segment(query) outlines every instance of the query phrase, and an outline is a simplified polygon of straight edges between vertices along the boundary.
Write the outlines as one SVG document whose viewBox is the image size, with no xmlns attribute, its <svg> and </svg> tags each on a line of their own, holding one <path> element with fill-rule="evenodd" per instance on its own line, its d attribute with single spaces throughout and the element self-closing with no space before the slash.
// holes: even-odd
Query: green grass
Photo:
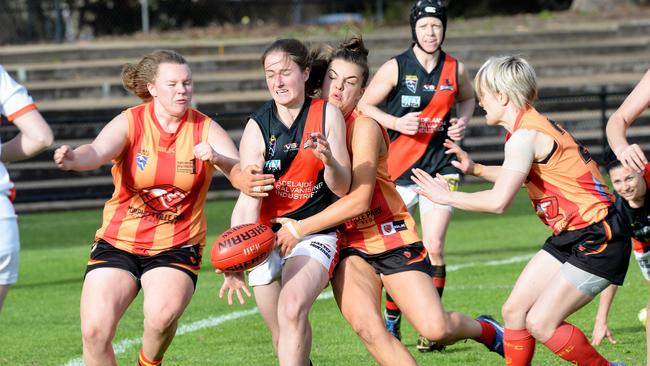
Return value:
<svg viewBox="0 0 650 366">
<path fill-rule="evenodd" d="M 0 316 L 0 365 L 62 365 L 81 356 L 78 308 L 83 274 L 90 244 L 102 218 L 100 210 L 79 211 L 21 215 L 20 220 L 22 246 L 19 281 L 10 291 Z M 525 262 L 495 265 L 489 262 L 535 254 L 550 232 L 537 220 L 523 190 L 507 213 L 501 216 L 456 211 L 450 225 L 446 247 L 446 261 L 449 269 L 444 299 L 445 308 L 461 311 L 471 316 L 487 313 L 500 319 L 500 309 Z M 165 358 L 165 365 L 277 365 L 270 341 L 270 335 L 258 313 L 176 336 Z M 618 341 L 617 345 L 604 344 L 598 348 L 606 357 L 634 365 L 641 365 L 645 363 L 644 330 L 636 318 L 638 311 L 645 306 L 649 292 L 635 262 L 631 262 L 625 286 L 619 290 L 611 313 L 610 327 Z M 375 365 L 373 360 L 339 313 L 332 297 L 316 302 L 311 313 L 313 340 L 312 358 L 315 365 Z M 195 296 L 181 320 L 182 326 L 220 317 L 233 312 L 253 309 L 255 305 L 252 298 L 244 305 L 229 306 L 217 297 L 222 278 L 214 275 L 206 254 Z M 420 354 L 415 349 L 416 334 L 408 324 L 403 325 L 403 341 L 421 364 L 438 365 L 504 365 L 503 360 L 474 341 L 462 342 L 447 348 L 444 353 Z M 137 341 L 142 333 L 142 299 L 140 295 L 121 321 L 115 339 L 116 344 L 124 340 Z M 206 207 L 209 226 L 208 244 L 228 226 L 233 201 L 208 202 Z M 596 306 L 595 301 L 569 319 L 590 337 Z M 535 358 L 535 365 L 566 365 L 539 344 Z M 140 345 L 133 344 L 118 355 L 118 364 L 133 365 Z M 466 186 L 470 190 L 486 186 Z"/>
</svg>

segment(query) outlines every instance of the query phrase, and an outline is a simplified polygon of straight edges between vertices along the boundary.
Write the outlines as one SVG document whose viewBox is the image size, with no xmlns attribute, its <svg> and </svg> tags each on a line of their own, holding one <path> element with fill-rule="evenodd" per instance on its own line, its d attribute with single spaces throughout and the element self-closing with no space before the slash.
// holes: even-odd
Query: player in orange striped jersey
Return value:
<svg viewBox="0 0 650 366">
<path fill-rule="evenodd" d="M 389 176 L 387 163 L 389 141 L 387 133 L 375 120 L 359 114 L 355 107 L 364 90 L 368 78 L 367 51 L 361 39 L 355 37 L 345 42 L 323 58 L 326 63 L 322 96 L 341 109 L 346 117 L 348 150 L 351 156 L 353 169 L 350 193 L 319 213 L 297 221 L 287 218 L 276 219 L 284 226 L 277 234 L 278 243 L 284 251 L 289 251 L 306 235 L 345 223 L 345 229 L 341 231 L 341 260 L 334 273 L 332 284 L 335 296 L 342 313 L 377 362 L 382 365 L 416 365 L 415 360 L 403 344 L 389 333 L 383 323 L 380 304 L 382 287 L 386 287 L 418 331 L 427 337 L 443 344 L 450 344 L 462 339 L 472 338 L 497 351 L 500 347 L 500 328 L 491 321 L 475 320 L 457 312 L 445 312 L 437 292 L 431 281 L 431 266 L 425 249 L 417 233 L 415 223 Z"/>
<path fill-rule="evenodd" d="M 0 67 L 0 114 L 6 117 L 8 121 L 18 128 L 19 132 L 14 138 L 0 144 L 0 234 L 0 286 L 0 310 L 1 310 L 10 285 L 14 284 L 18 277 L 18 265 L 20 245 L 18 227 L 16 214 L 12 203 L 15 196 L 15 188 L 3 163 L 23 160 L 35 155 L 52 144 L 53 138 L 52 131 L 39 112 L 26 88 L 14 81 L 1 65 Z"/>
<path fill-rule="evenodd" d="M 505 158 L 502 166 L 484 166 L 473 162 L 466 153 L 451 141 L 446 141 L 447 153 L 457 155 L 458 161 L 453 164 L 464 172 L 484 178 L 495 183 L 492 189 L 473 193 L 450 192 L 446 184 L 418 169 L 413 171 L 418 190 L 435 202 L 467 210 L 501 213 L 509 206 L 520 188 L 524 183 L 538 216 L 553 232 L 539 252 L 527 264 L 502 308 L 505 325 L 504 339 L 506 363 L 513 366 L 526 366 L 532 362 L 536 339 L 561 358 L 578 365 L 607 366 L 611 363 L 597 352 L 578 328 L 566 322 L 566 318 L 585 305 L 610 284 L 622 284 L 628 267 L 630 251 L 629 238 L 621 216 L 613 206 L 610 195 L 595 162 L 591 158 L 588 151 L 576 142 L 568 132 L 536 111 L 531 105 L 537 94 L 535 71 L 524 59 L 512 56 L 490 58 L 479 70 L 475 79 L 475 87 L 489 126 L 502 125 L 508 132 L 505 145 Z"/>
<path fill-rule="evenodd" d="M 115 187 L 114 195 L 105 203 L 102 226 L 97 232 L 86 270 L 80 306 L 84 361 L 85 365 L 115 365 L 115 359 L 111 343 L 119 320 L 142 287 L 144 294 L 144 327 L 143 344 L 137 360 L 140 365 L 159 365 L 175 334 L 177 322 L 194 292 L 206 235 L 206 221 L 203 211 L 206 195 L 215 169 L 219 169 L 227 175 L 244 177 L 236 166 L 238 155 L 237 149 L 225 130 L 209 118 L 191 107 L 193 86 L 191 72 L 184 57 L 174 51 L 158 50 L 146 56 L 136 65 L 124 65 L 122 76 L 125 87 L 143 100 L 143 104 L 127 109 L 107 124 L 93 142 L 74 149 L 65 145 L 55 150 L 54 161 L 62 170 L 91 171 L 113 160 L 112 174 Z"/>
<path fill-rule="evenodd" d="M 240 195 L 232 215 L 231 225 L 256 222 L 270 225 L 270 219 L 280 216 L 299 219 L 320 211 L 332 203 L 336 196 L 343 196 L 349 190 L 350 176 L 349 158 L 344 144 L 345 128 L 343 117 L 338 109 L 320 99 L 307 97 L 306 90 L 310 90 L 311 53 L 300 41 L 293 39 L 280 39 L 271 44 L 261 56 L 268 89 L 273 98 L 250 116 L 240 143 L 242 164 L 264 165 L 264 171 L 275 175 L 276 181 L 267 198 L 256 199 L 246 195 Z M 311 306 L 327 283 L 330 271 L 336 259 L 336 235 L 332 229 L 308 236 L 291 252 L 280 255 L 276 249 L 269 259 L 251 271 L 248 279 L 255 292 L 255 298 L 261 314 L 272 333 L 273 345 L 277 352 L 280 365 L 308 365 L 311 346 L 311 330 L 308 317 Z M 227 273 L 220 295 L 227 291 L 230 304 L 235 291 L 243 304 L 242 290 L 249 293 L 243 281 L 243 273 Z"/>
</svg>

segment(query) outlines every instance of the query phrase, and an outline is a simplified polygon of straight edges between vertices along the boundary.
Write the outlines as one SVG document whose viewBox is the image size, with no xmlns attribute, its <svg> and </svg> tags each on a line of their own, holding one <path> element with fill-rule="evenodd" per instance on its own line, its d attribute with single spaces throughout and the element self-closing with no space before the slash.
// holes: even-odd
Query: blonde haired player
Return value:
<svg viewBox="0 0 650 366">
<path fill-rule="evenodd" d="M 15 189 L 4 163 L 22 160 L 31 157 L 51 145 L 53 141 L 53 133 L 39 112 L 28 92 L 23 86 L 15 82 L 2 66 L 0 66 L 0 114 L 6 117 L 12 124 L 18 128 L 19 132 L 13 139 L 1 144 L 0 155 L 0 234 L 0 286 L 0 310 L 1 310 L 10 285 L 14 284 L 18 277 L 18 265 L 20 245 L 17 219 L 12 202 L 15 195 Z"/>
<path fill-rule="evenodd" d="M 537 94 L 536 77 L 533 69 L 523 58 L 512 56 L 492 57 L 482 65 L 475 78 L 475 87 L 489 126 L 502 126 L 507 132 L 503 166 L 484 166 L 473 162 L 466 152 L 450 141 L 445 142 L 448 152 L 457 155 L 458 161 L 453 164 L 465 172 L 495 183 L 491 189 L 474 193 L 450 192 L 447 184 L 419 169 L 413 171 L 413 180 L 418 186 L 417 191 L 435 202 L 466 210 L 503 213 L 513 200 L 523 183 L 538 216 L 553 232 L 541 249 L 527 264 L 502 308 L 505 325 L 504 338 L 506 363 L 512 366 L 528 366 L 533 358 L 536 340 L 543 344 L 560 358 L 578 365 L 605 366 L 613 365 L 595 350 L 581 331 L 564 320 L 591 301 L 598 293 L 611 284 L 622 284 L 627 270 L 630 251 L 629 238 L 620 214 L 613 208 L 611 198 L 597 166 L 586 149 L 578 144 L 568 132 L 535 110 L 532 103 Z"/>
</svg>

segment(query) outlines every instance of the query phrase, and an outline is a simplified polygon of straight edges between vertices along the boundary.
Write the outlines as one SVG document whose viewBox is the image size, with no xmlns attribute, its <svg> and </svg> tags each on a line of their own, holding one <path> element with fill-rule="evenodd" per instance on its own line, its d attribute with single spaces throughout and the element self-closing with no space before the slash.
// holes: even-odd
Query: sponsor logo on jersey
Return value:
<svg viewBox="0 0 650 366">
<path fill-rule="evenodd" d="M 420 106 L 420 100 L 421 100 L 420 96 L 416 96 L 402 95 L 401 98 L 401 106 L 404 108 L 419 108 Z"/>
<path fill-rule="evenodd" d="M 446 79 L 444 84 L 442 84 L 439 86 L 439 90 L 442 91 L 454 91 L 454 88 L 449 79 Z"/>
<path fill-rule="evenodd" d="M 416 93 L 418 81 L 417 75 L 406 75 L 405 78 L 405 85 L 407 89 L 413 93 Z"/>
<path fill-rule="evenodd" d="M 139 195 L 145 204 L 151 209 L 158 212 L 170 211 L 176 213 L 181 202 L 187 197 L 188 193 L 175 186 L 167 184 L 147 188 L 143 188 L 139 193 Z"/>
<path fill-rule="evenodd" d="M 188 161 L 177 161 L 176 166 L 176 173 L 194 174 L 192 175 L 197 174 L 197 168 L 196 159 L 194 158 Z"/>
<path fill-rule="evenodd" d="M 311 241 L 309 245 L 311 247 L 316 249 L 321 252 L 329 259 L 331 259 L 333 255 L 331 248 L 325 244 L 320 242 L 315 241 Z"/>
<path fill-rule="evenodd" d="M 293 152 L 298 151 L 299 147 L 298 148 L 298 143 L 294 142 L 290 142 L 292 143 L 285 144 L 283 147 L 283 151 L 286 153 L 289 152 Z"/>
<path fill-rule="evenodd" d="M 423 91 L 426 92 L 434 92 L 436 88 L 436 85 L 434 84 L 425 84 L 427 83 L 423 84 Z"/>
<path fill-rule="evenodd" d="M 276 159 L 272 160 L 269 160 L 265 162 L 264 170 L 273 173 L 279 171 L 281 168 L 281 161 Z"/>
<path fill-rule="evenodd" d="M 383 223 L 380 225 L 381 229 L 383 235 L 389 235 L 397 233 L 395 232 L 403 231 L 407 229 L 406 224 L 404 220 L 400 220 L 398 221 Z"/>
<path fill-rule="evenodd" d="M 271 158 L 272 157 L 275 155 L 275 151 L 277 139 L 275 135 L 271 135 L 270 139 L 269 137 L 268 146 L 267 157 Z"/>
<path fill-rule="evenodd" d="M 145 150 L 145 152 L 141 152 L 137 153 L 136 158 L 136 164 L 141 171 L 145 171 L 144 170 L 148 161 L 148 157 Z"/>
</svg>

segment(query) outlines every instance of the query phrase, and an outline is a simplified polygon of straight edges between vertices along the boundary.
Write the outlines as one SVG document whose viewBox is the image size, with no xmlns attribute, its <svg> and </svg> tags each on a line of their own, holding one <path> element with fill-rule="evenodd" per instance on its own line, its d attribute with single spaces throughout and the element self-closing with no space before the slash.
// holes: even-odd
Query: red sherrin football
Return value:
<svg viewBox="0 0 650 366">
<path fill-rule="evenodd" d="M 270 255 L 275 243 L 275 235 L 269 227 L 262 224 L 245 224 L 236 226 L 229 229 L 222 234 L 215 240 L 211 253 L 211 260 L 215 268 L 222 271 L 240 271 L 252 268 L 261 263 Z"/>
</svg>

